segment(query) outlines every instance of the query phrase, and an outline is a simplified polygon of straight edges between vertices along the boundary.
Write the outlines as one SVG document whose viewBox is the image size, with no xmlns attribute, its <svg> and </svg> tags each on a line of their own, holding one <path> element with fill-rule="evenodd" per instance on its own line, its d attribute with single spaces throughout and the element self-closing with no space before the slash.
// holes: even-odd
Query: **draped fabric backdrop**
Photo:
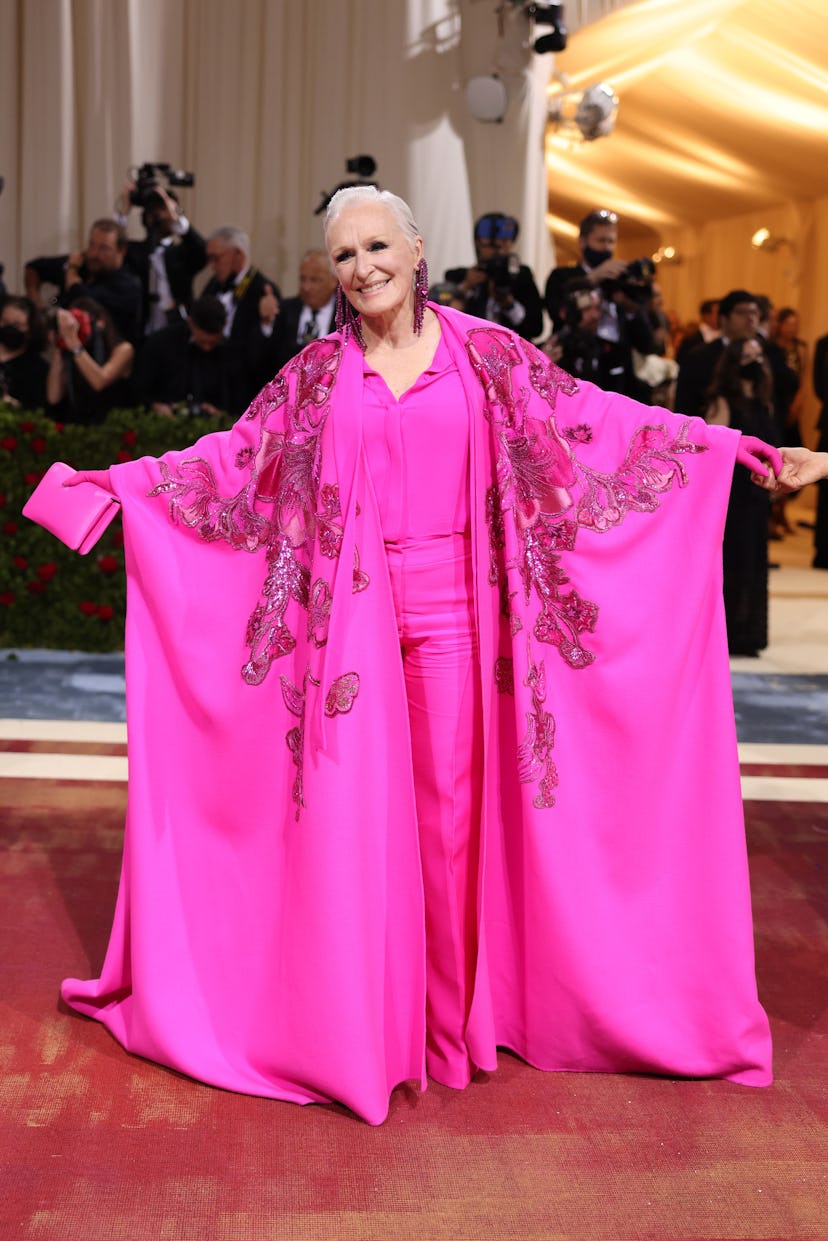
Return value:
<svg viewBox="0 0 828 1241">
<path fill-rule="evenodd" d="M 546 192 L 543 162 L 544 89 L 553 67 L 553 56 L 534 56 L 527 45 L 528 23 L 520 10 L 503 4 L 502 36 L 498 31 L 497 0 L 234 0 L 5 0 L 0 7 L 0 66 L 6 103 L 0 111 L 0 173 L 7 183 L 0 199 L 0 254 L 10 291 L 21 290 L 23 262 L 39 254 L 58 253 L 83 243 L 91 220 L 110 213 L 129 166 L 157 160 L 196 172 L 196 187 L 179 195 L 189 217 L 203 234 L 231 222 L 251 233 L 254 261 L 289 293 L 296 291 L 298 256 L 321 241 L 320 218 L 312 214 L 323 193 L 346 178 L 345 159 L 366 152 L 377 160 L 379 182 L 408 198 L 425 236 L 433 277 L 473 257 L 472 222 L 479 213 L 499 208 L 521 219 L 520 252 L 542 281 L 554 258 L 545 224 Z M 501 124 L 480 123 L 468 111 L 463 88 L 469 77 L 498 72 L 509 92 L 509 108 Z M 569 5 L 569 26 L 618 8 L 618 0 Z M 130 233 L 142 235 L 136 211 Z"/>
</svg>

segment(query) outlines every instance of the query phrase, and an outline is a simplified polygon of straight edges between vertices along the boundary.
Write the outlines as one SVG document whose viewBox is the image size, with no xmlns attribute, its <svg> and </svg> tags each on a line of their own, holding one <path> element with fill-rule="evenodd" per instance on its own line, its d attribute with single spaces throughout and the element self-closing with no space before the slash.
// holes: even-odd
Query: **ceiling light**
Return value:
<svg viewBox="0 0 828 1241">
<path fill-rule="evenodd" d="M 751 244 L 755 249 L 773 252 L 777 250 L 784 245 L 788 245 L 793 249 L 793 243 L 787 238 L 772 234 L 768 228 L 760 228 L 751 236 Z"/>
<path fill-rule="evenodd" d="M 614 127 L 618 109 L 619 101 L 612 87 L 606 83 L 598 83 L 584 90 L 565 90 L 549 98 L 548 119 L 561 137 L 573 143 L 588 142 L 610 134 Z"/>
<path fill-rule="evenodd" d="M 684 261 L 681 255 L 673 246 L 661 246 L 652 256 L 653 261 L 657 264 L 662 264 L 666 266 L 679 265 Z"/>
</svg>

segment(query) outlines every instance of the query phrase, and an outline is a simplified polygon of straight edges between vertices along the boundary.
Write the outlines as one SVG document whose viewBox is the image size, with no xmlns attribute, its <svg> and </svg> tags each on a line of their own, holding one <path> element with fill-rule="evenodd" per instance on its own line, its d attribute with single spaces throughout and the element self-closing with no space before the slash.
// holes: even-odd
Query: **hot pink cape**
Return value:
<svg viewBox="0 0 828 1241">
<path fill-rule="evenodd" d="M 406 703 L 383 541 L 360 439 L 362 360 L 356 345 L 333 336 L 312 344 L 269 385 L 231 432 L 209 435 L 187 451 L 112 467 L 110 478 L 123 507 L 129 589 L 126 645 L 130 788 L 123 871 L 111 938 L 100 979 L 64 982 L 65 1001 L 103 1023 L 131 1051 L 223 1088 L 302 1103 L 337 1099 L 374 1124 L 384 1120 L 395 1084 L 424 1078 L 424 919 Z M 579 385 L 509 331 L 440 308 L 443 332 L 464 380 L 471 412 L 471 501 L 486 754 L 479 895 L 479 952 L 467 1040 L 475 1064 L 492 1071 L 501 1045 L 542 1069 L 642 1072 L 767 1084 L 772 1077 L 768 1023 L 756 995 L 746 852 L 721 591 L 721 538 L 738 434 Z M 441 446 L 435 443 L 431 486 L 440 486 Z"/>
</svg>

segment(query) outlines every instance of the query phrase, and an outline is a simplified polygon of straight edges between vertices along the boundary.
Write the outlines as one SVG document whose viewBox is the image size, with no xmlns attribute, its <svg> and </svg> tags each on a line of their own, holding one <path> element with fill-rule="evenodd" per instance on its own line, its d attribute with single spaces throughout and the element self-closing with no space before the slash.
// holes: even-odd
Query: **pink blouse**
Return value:
<svg viewBox="0 0 828 1241">
<path fill-rule="evenodd" d="M 378 500 L 383 537 L 387 543 L 464 532 L 470 528 L 468 485 L 469 453 L 468 407 L 459 372 L 442 337 L 431 364 L 397 401 L 381 375 L 364 363 L 364 388 L 363 434 L 368 467 Z"/>
</svg>

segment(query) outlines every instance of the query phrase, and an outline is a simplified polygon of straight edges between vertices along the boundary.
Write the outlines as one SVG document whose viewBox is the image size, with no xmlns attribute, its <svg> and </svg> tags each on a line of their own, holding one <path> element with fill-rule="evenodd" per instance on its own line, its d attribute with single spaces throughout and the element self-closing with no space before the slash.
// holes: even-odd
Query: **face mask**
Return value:
<svg viewBox="0 0 828 1241">
<path fill-rule="evenodd" d="M 740 367 L 740 371 L 743 378 L 752 382 L 758 382 L 764 376 L 764 371 L 762 363 L 758 361 L 753 361 Z"/>
<path fill-rule="evenodd" d="M 13 324 L 3 324 L 0 328 L 0 344 L 6 348 L 13 351 L 20 349 L 25 345 L 27 337 L 25 332 L 17 326 Z"/>
<path fill-rule="evenodd" d="M 582 252 L 584 263 L 591 269 L 599 266 L 605 261 L 612 258 L 612 250 L 597 250 L 585 246 Z"/>
</svg>

